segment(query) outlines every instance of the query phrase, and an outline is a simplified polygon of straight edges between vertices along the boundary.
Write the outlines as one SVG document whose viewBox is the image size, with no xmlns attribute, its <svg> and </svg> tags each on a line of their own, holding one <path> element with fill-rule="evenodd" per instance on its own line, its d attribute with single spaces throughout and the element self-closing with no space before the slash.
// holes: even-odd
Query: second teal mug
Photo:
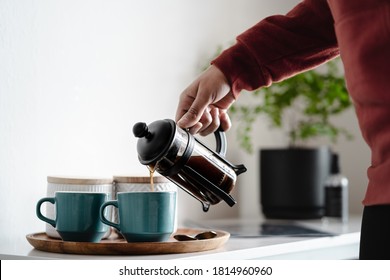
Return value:
<svg viewBox="0 0 390 280">
<path fill-rule="evenodd" d="M 100 209 L 100 218 L 102 222 L 115 228 L 123 235 L 127 242 L 158 242 L 167 241 L 174 231 L 175 225 L 176 192 L 168 192 L 123 192 L 117 194 L 117 199 L 103 203 Z M 119 222 L 115 223 L 107 219 L 104 214 L 106 209 L 109 205 L 118 208 L 119 217 Z"/>
</svg>

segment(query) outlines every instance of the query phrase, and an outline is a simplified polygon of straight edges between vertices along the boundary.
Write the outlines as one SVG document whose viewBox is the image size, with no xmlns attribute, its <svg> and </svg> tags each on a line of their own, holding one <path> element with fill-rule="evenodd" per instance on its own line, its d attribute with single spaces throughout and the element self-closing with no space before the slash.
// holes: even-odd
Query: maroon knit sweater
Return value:
<svg viewBox="0 0 390 280">
<path fill-rule="evenodd" d="M 242 89 L 253 90 L 287 78 L 300 72 L 311 69 L 340 54 L 344 65 L 348 90 L 355 106 L 356 112 L 363 137 L 371 149 L 372 155 L 372 161 L 368 171 L 369 184 L 363 201 L 364 205 L 390 204 L 390 0 L 305 0 L 285 15 L 277 15 L 266 18 L 242 34 L 237 37 L 237 43 L 232 47 L 228 49 L 212 62 L 216 66 L 224 73 L 231 86 L 233 94 L 237 97 Z"/>
</svg>

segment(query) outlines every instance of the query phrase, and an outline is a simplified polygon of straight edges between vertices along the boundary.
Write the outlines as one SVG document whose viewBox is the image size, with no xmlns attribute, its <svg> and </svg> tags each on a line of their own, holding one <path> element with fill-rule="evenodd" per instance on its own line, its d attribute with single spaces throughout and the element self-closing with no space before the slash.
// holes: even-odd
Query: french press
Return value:
<svg viewBox="0 0 390 280">
<path fill-rule="evenodd" d="M 142 122 L 136 123 L 133 127 L 133 134 L 138 138 L 137 147 L 138 157 L 141 164 L 146 165 L 152 170 L 154 170 L 164 176 L 201 202 L 206 213 L 211 205 L 216 204 L 223 200 L 230 206 L 233 206 L 236 202 L 230 194 L 234 187 L 236 182 L 237 176 L 247 170 L 244 165 L 234 165 L 230 163 L 224 158 L 226 153 L 226 137 L 224 132 L 219 130 L 214 133 L 216 141 L 216 152 L 210 149 L 187 131 L 177 126 L 173 120 L 169 119 L 154 121 L 148 125 Z"/>
</svg>

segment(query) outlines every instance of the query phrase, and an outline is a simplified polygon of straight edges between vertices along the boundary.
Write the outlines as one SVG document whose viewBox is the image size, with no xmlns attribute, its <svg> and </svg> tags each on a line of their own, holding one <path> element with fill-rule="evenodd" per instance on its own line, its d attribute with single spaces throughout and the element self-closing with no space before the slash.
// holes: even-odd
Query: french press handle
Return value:
<svg viewBox="0 0 390 280">
<path fill-rule="evenodd" d="M 238 175 L 247 171 L 247 169 L 243 164 L 237 165 L 232 164 L 225 159 L 225 157 L 227 149 L 227 144 L 226 135 L 224 132 L 220 127 L 217 131 L 213 132 L 216 140 L 216 151 L 217 155 L 216 155 L 219 159 L 223 161 L 231 167 L 237 175 Z M 206 146 L 198 141 L 201 145 L 202 144 L 205 148 L 211 150 Z"/>
<path fill-rule="evenodd" d="M 214 132 L 214 134 L 216 141 L 216 151 L 219 155 L 224 156 L 226 155 L 227 148 L 227 144 L 226 135 L 222 129 L 221 126 L 219 129 Z"/>
</svg>

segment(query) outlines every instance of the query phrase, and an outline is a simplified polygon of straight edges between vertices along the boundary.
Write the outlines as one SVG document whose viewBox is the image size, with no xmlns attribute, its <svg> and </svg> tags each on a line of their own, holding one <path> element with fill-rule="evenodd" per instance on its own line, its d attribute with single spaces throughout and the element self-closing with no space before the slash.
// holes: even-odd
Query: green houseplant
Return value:
<svg viewBox="0 0 390 280">
<path fill-rule="evenodd" d="M 253 153 L 253 140 L 251 135 L 255 121 L 259 116 L 264 116 L 269 120 L 271 127 L 276 128 L 283 129 L 287 135 L 289 147 L 303 146 L 306 141 L 319 137 L 325 137 L 335 143 L 340 136 L 344 136 L 348 139 L 352 138 L 351 134 L 344 128 L 335 125 L 332 121 L 332 117 L 340 114 L 350 107 L 351 103 L 345 84 L 343 76 L 339 72 L 337 59 L 330 61 L 324 65 L 323 71 L 313 70 L 299 74 L 283 81 L 261 89 L 246 94 L 252 94 L 251 102 L 248 104 L 237 102 L 231 106 L 229 112 L 233 119 L 239 123 L 237 126 L 237 137 L 241 147 L 249 153 Z"/>
<path fill-rule="evenodd" d="M 252 154 L 254 141 L 252 135 L 257 118 L 263 116 L 268 119 L 271 126 L 285 131 L 288 142 L 287 148 L 260 149 L 260 198 L 263 214 L 268 218 L 297 219 L 305 219 L 320 218 L 324 215 L 325 203 L 323 184 L 329 174 L 331 152 L 328 146 L 310 147 L 305 147 L 305 142 L 320 137 L 324 137 L 335 143 L 339 137 L 344 136 L 348 139 L 352 138 L 348 130 L 333 123 L 333 117 L 339 115 L 350 107 L 351 103 L 343 77 L 338 70 L 337 60 L 326 63 L 320 70 L 313 70 L 302 73 L 266 88 L 243 94 L 250 95 L 250 101 L 245 103 L 238 100 L 230 109 L 230 115 L 236 123 L 239 145 L 246 151 Z"/>
</svg>

